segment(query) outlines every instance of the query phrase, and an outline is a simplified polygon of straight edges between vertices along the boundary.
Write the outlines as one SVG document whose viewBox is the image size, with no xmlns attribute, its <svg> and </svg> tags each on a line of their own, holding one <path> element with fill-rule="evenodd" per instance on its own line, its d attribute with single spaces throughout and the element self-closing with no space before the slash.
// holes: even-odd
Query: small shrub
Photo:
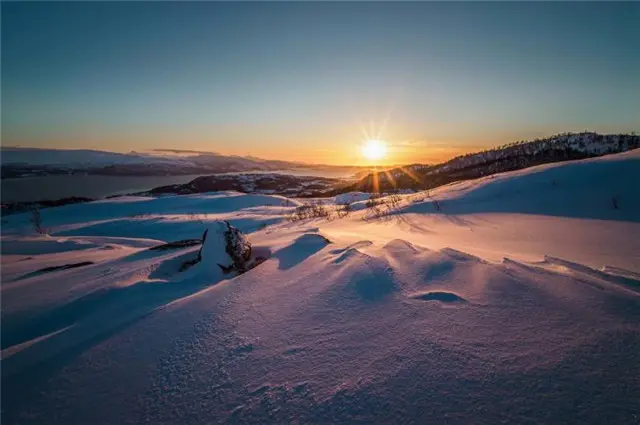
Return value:
<svg viewBox="0 0 640 425">
<path fill-rule="evenodd" d="M 417 203 L 421 202 L 425 200 L 427 196 L 425 193 L 426 192 L 420 192 L 411 197 L 413 203 Z"/>
<path fill-rule="evenodd" d="M 367 210 L 367 214 L 363 218 L 365 221 L 371 219 L 378 218 L 382 216 L 384 212 L 383 207 L 387 205 L 385 201 L 379 198 L 379 194 L 378 196 L 373 196 L 364 204 Z"/>
<path fill-rule="evenodd" d="M 352 210 L 352 208 L 351 203 L 347 202 L 344 203 L 338 206 L 337 213 L 338 217 L 341 218 L 347 217 Z"/>
<path fill-rule="evenodd" d="M 392 194 L 387 198 L 388 200 L 388 202 L 392 209 L 393 208 L 397 208 L 399 205 L 402 199 L 400 195 L 396 194 Z"/>
<path fill-rule="evenodd" d="M 318 202 L 314 203 L 306 204 L 296 207 L 293 213 L 290 217 L 290 221 L 299 221 L 316 218 L 321 218 L 330 219 L 330 212 L 326 206 Z"/>
<path fill-rule="evenodd" d="M 139 212 L 137 213 L 133 213 L 128 216 L 128 217 L 133 218 L 145 218 L 149 217 L 149 214 L 147 213 Z"/>
<path fill-rule="evenodd" d="M 330 212 L 328 208 L 324 205 L 319 203 L 312 205 L 313 217 L 316 218 L 327 218 L 327 220 L 330 216 Z"/>
<path fill-rule="evenodd" d="M 367 208 L 374 208 L 381 204 L 382 202 L 377 194 L 374 194 L 366 201 L 365 206 Z"/>
<path fill-rule="evenodd" d="M 290 217 L 290 221 L 301 221 L 310 218 L 310 206 L 305 204 L 300 206 L 296 207 L 294 211 Z"/>
</svg>

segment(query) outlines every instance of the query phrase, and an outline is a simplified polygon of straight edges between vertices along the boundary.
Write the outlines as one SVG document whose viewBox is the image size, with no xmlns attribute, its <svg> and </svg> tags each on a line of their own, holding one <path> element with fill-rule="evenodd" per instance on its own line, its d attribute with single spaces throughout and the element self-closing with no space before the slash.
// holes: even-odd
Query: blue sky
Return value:
<svg viewBox="0 0 640 425">
<path fill-rule="evenodd" d="M 640 3 L 465 2 L 381 3 L 106 2 L 34 3 L 2 3 L 2 141 L 4 145 L 75 148 L 85 147 L 121 151 L 167 148 L 209 150 L 225 153 L 336 163 L 357 161 L 357 147 L 364 137 L 361 127 L 372 128 L 391 144 L 390 162 L 426 160 L 520 139 L 586 129 L 603 132 L 637 131 L 640 115 Z"/>
</svg>

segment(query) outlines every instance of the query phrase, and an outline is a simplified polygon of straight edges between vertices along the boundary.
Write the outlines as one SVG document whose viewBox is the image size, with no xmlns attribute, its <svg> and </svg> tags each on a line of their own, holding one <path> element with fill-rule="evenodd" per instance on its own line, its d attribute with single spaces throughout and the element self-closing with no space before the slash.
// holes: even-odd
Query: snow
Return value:
<svg viewBox="0 0 640 425">
<path fill-rule="evenodd" d="M 349 204 L 370 199 L 372 195 L 371 193 L 357 192 L 349 192 L 338 195 L 334 197 L 334 202 L 337 204 L 344 204 L 348 203 Z"/>
<path fill-rule="evenodd" d="M 301 202 L 275 196 L 227 192 L 182 196 L 117 199 L 41 210 L 49 236 L 36 236 L 30 231 L 27 214 L 7 217 L 2 229 L 2 423 L 81 423 L 429 423 L 637 423 L 640 416 L 639 392 L 640 348 L 640 206 L 633 183 L 640 179 L 640 151 L 593 159 L 544 166 L 448 185 L 427 193 L 400 195 L 400 201 L 373 217 L 363 198 L 347 217 L 290 222 L 287 218 Z M 244 233 L 252 245 L 252 257 L 266 260 L 245 273 L 222 273 L 216 262 L 226 262 L 223 219 Z M 147 249 L 166 242 L 199 237 L 209 228 L 200 263 L 180 273 L 181 265 L 197 257 L 200 246 L 163 250 Z M 44 273 L 41 269 L 86 261 L 92 264 Z"/>
<path fill-rule="evenodd" d="M 496 174 L 486 178 L 459 183 L 439 190 L 447 192 L 438 198 L 446 204 L 447 212 L 455 214 L 468 214 L 478 212 L 502 212 L 626 221 L 640 221 L 640 197 L 636 196 L 634 188 L 636 184 L 633 176 L 637 176 L 640 165 L 640 156 L 636 150 L 626 153 L 592 160 L 576 161 L 566 164 L 549 164 L 509 173 Z M 613 201 L 615 197 L 620 209 L 614 208 Z"/>
<path fill-rule="evenodd" d="M 231 191 L 182 196 L 148 197 L 131 197 L 115 198 L 88 203 L 68 205 L 62 207 L 42 209 L 41 214 L 43 226 L 49 229 L 51 234 L 69 236 L 124 236 L 168 241 L 200 237 L 203 230 L 203 223 L 226 219 L 245 230 L 282 221 L 286 213 L 300 202 L 275 195 L 249 195 Z M 7 223 L 3 228 L 3 235 L 28 235 L 32 232 L 29 213 L 10 215 L 5 219 Z"/>
</svg>

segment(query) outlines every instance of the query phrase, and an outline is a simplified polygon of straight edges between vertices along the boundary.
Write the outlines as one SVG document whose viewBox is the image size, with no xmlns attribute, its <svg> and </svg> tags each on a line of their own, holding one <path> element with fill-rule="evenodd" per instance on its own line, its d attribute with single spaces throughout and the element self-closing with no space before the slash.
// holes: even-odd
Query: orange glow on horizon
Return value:
<svg viewBox="0 0 640 425">
<path fill-rule="evenodd" d="M 390 140 L 381 147 L 376 145 L 379 139 L 371 139 L 374 143 L 373 150 L 370 146 L 366 151 L 373 155 L 366 154 L 363 148 L 366 144 L 351 137 L 332 142 L 324 142 L 317 137 L 295 142 L 286 141 L 281 143 L 254 142 L 244 143 L 232 141 L 225 143 L 214 141 L 202 135 L 187 135 L 183 138 L 172 134 L 157 135 L 153 134 L 114 134 L 102 135 L 98 132 L 87 131 L 68 135 L 50 135 L 23 140 L 9 139 L 2 145 L 13 146 L 58 149 L 92 149 L 126 153 L 130 152 L 151 153 L 156 149 L 210 152 L 225 155 L 250 156 L 270 160 L 279 160 L 299 162 L 309 164 L 321 164 L 339 166 L 385 167 L 424 163 L 439 163 L 459 155 L 483 149 L 487 146 L 453 143 L 424 141 L 414 144 Z"/>
</svg>

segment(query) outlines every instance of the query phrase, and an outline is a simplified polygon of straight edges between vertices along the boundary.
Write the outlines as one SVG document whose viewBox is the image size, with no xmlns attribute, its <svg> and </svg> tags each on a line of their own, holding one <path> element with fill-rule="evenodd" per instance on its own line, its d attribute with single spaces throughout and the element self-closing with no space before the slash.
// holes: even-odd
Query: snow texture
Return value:
<svg viewBox="0 0 640 425">
<path fill-rule="evenodd" d="M 2 424 L 263 424 L 267 423 L 618 424 L 640 423 L 640 359 L 640 206 L 634 185 L 640 178 L 640 152 L 631 152 L 588 160 L 562 163 L 451 184 L 426 194 L 407 194 L 374 219 L 366 207 L 341 217 L 287 221 L 299 201 L 283 203 L 281 197 L 224 192 L 183 196 L 116 199 L 42 210 L 50 236 L 34 236 L 25 213 L 7 217 L 2 229 Z M 208 228 L 199 263 L 181 272 L 181 265 L 197 258 L 201 247 L 177 242 L 201 237 Z M 258 265 L 240 273 L 224 273 L 218 264 L 229 266 L 240 258 Z M 149 249 L 173 241 L 172 249 Z"/>
</svg>

